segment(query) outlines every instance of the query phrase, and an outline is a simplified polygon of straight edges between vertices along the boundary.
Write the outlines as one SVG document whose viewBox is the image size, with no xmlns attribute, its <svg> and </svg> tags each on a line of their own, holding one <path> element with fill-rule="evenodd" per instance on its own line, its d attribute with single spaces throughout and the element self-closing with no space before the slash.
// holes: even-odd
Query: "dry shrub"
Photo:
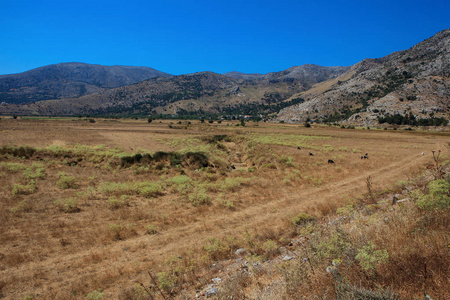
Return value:
<svg viewBox="0 0 450 300">
<path fill-rule="evenodd" d="M 136 224 L 120 224 L 122 223 L 117 224 L 113 223 L 114 224 L 109 224 L 109 233 L 112 240 L 124 240 L 126 239 L 137 235 L 136 226 Z"/>
<path fill-rule="evenodd" d="M 317 211 L 323 216 L 326 216 L 335 213 L 337 208 L 342 204 L 336 201 L 335 202 L 319 203 L 316 207 Z"/>
<path fill-rule="evenodd" d="M 225 282 L 225 283 L 218 291 L 217 295 L 217 299 L 232 299 L 234 300 L 247 299 L 245 292 L 245 288 L 249 286 L 252 281 L 252 277 L 246 272 L 239 272 L 233 277 Z"/>
</svg>

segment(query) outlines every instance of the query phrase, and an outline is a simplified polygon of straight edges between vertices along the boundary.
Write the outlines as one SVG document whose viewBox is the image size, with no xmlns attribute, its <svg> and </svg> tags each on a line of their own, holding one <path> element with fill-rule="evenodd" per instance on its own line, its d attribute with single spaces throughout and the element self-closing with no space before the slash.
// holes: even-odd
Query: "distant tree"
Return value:
<svg viewBox="0 0 450 300">
<path fill-rule="evenodd" d="M 304 125 L 304 127 L 309 128 L 311 127 L 311 124 L 309 122 L 305 122 Z"/>
<path fill-rule="evenodd" d="M 148 118 L 147 121 L 149 123 L 150 123 L 154 120 L 152 118 Z"/>
<path fill-rule="evenodd" d="M 13 115 L 12 117 L 13 119 L 17 119 L 18 116 L 17 115 Z"/>
</svg>

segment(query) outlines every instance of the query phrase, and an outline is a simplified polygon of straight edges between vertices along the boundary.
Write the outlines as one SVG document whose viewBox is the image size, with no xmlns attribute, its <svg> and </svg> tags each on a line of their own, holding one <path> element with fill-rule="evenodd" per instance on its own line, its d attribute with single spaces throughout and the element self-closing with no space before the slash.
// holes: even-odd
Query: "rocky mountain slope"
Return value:
<svg viewBox="0 0 450 300">
<path fill-rule="evenodd" d="M 307 101 L 281 110 L 277 117 L 277 121 L 294 122 L 302 122 L 307 120 L 328 121 L 336 121 L 345 120 L 352 123 L 369 124 L 378 123 L 378 119 L 388 116 L 400 115 L 415 118 L 443 117 L 449 119 L 450 100 L 450 30 L 445 30 L 407 50 L 396 52 L 380 59 L 366 59 L 352 66 L 348 72 L 330 80 L 319 84 L 309 91 L 294 96 L 303 98 Z"/>
<path fill-rule="evenodd" d="M 113 88 L 132 84 L 156 77 L 167 77 L 172 75 L 147 67 L 113 66 L 92 65 L 90 64 L 72 62 L 74 63 L 63 63 L 45 66 L 21 73 L 0 76 L 0 102 L 18 104 L 29 103 L 42 100 L 67 98 L 72 97 L 77 97 L 101 91 L 103 89 Z"/>
<path fill-rule="evenodd" d="M 183 115 L 210 113 L 231 114 L 238 112 L 246 114 L 250 111 L 263 111 L 269 107 L 277 111 L 281 108 L 281 103 L 295 94 L 308 89 L 318 82 L 338 76 L 346 71 L 348 67 L 324 67 L 312 65 L 298 66 L 284 71 L 257 76 L 245 76 L 241 74 L 241 78 L 235 78 L 210 72 L 205 72 L 169 77 L 158 77 L 135 84 L 103 91 L 82 97 L 58 100 L 42 101 L 26 105 L 0 105 L 0 112 L 23 114 L 61 115 L 85 114 L 96 115 L 168 114 Z M 298 103 L 298 100 L 282 104 Z"/>
</svg>

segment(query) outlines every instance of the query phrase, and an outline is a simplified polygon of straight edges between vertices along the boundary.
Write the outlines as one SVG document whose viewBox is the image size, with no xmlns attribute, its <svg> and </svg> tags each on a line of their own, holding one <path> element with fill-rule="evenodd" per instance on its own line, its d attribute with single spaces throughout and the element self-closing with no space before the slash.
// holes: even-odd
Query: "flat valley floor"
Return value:
<svg viewBox="0 0 450 300">
<path fill-rule="evenodd" d="M 124 290 L 141 282 L 150 283 L 148 272 L 161 273 L 169 264 L 168 257 L 191 257 L 198 269 L 197 277 L 205 276 L 206 266 L 216 259 L 207 246 L 214 240 L 226 238 L 241 240 L 252 234 L 271 236 L 279 240 L 291 219 L 302 211 L 320 219 L 352 199 L 367 197 L 369 180 L 373 192 L 381 192 L 416 175 L 427 165 L 433 166 L 432 150 L 440 150 L 447 156 L 450 133 L 438 132 L 367 129 L 344 129 L 326 126 L 312 126 L 247 122 L 245 127 L 238 122 L 203 123 L 199 121 L 157 120 L 110 120 L 96 119 L 93 123 L 85 119 L 2 119 L 0 123 L 0 270 L 0 299 L 21 299 L 30 295 L 36 299 L 81 299 L 92 291 L 101 289 L 108 299 L 115 299 Z M 198 161 L 187 153 L 201 154 L 207 157 L 208 163 Z M 145 161 L 134 155 L 151 154 L 152 159 Z"/>
</svg>

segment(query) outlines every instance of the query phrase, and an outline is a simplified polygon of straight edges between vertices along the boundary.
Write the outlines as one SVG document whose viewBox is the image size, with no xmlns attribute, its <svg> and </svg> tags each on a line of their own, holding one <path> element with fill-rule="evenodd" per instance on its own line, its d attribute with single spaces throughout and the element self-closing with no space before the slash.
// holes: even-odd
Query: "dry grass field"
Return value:
<svg viewBox="0 0 450 300">
<path fill-rule="evenodd" d="M 168 298 L 192 299 L 212 278 L 227 271 L 216 267 L 234 256 L 234 250 L 245 247 L 251 255 L 245 259 L 266 261 L 276 256 L 274 250 L 288 245 L 293 237 L 305 236 L 308 226 L 299 227 L 292 224 L 292 219 L 302 213 L 320 223 L 336 213 L 337 209 L 358 201 L 364 203 L 398 189 L 401 184 L 419 176 L 427 165 L 433 165 L 432 150 L 442 150 L 442 159 L 448 159 L 449 133 L 363 129 L 348 129 L 248 122 L 245 127 L 229 122 L 202 123 L 194 121 L 101 120 L 92 123 L 84 119 L 16 120 L 1 118 L 0 126 L 0 299 L 162 299 L 161 292 Z M 358 267 L 362 278 L 349 276 L 349 280 L 380 283 L 394 288 L 405 297 L 422 295 L 422 286 L 403 289 L 382 276 L 379 269 L 366 270 L 360 259 Z M 439 238 L 426 237 L 428 244 L 443 248 L 439 261 L 448 262 L 448 234 L 443 234 L 448 228 L 448 217 L 433 227 Z M 430 289 L 440 300 L 449 297 L 448 292 L 439 291 L 447 282 L 440 281 L 448 270 L 435 271 L 429 262 L 426 278 L 434 278 Z M 270 276 L 272 280 L 284 278 L 282 271 L 260 275 L 260 280 L 239 287 L 253 289 L 257 283 L 263 291 Z M 310 266 L 315 276 L 313 289 L 320 285 L 336 286 L 324 271 L 322 276 Z M 389 231 L 379 232 L 373 240 L 379 245 L 390 235 Z M 283 289 L 283 298 L 294 297 L 287 283 Z M 385 246 L 391 258 L 399 245 Z M 330 298 L 335 298 L 338 291 L 324 288 Z M 278 299 L 273 295 L 265 297 L 255 295 L 252 299 Z M 361 159 L 367 152 L 369 159 Z M 231 299 L 243 298 L 237 294 Z M 364 228 L 372 226 L 369 221 Z"/>
</svg>

